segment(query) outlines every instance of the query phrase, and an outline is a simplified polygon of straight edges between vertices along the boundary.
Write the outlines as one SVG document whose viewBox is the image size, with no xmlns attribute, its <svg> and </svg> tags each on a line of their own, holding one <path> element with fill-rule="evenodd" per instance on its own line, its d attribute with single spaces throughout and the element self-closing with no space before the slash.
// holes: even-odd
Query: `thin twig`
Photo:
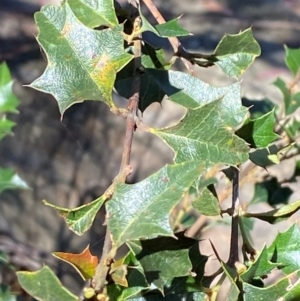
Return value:
<svg viewBox="0 0 300 301">
<path fill-rule="evenodd" d="M 134 46 L 134 53 L 135 67 L 133 76 L 132 95 L 129 99 L 127 111 L 128 109 L 126 131 L 121 163 L 119 172 L 114 181 L 114 183 L 125 183 L 127 176 L 131 173 L 130 160 L 131 150 L 133 139 L 133 134 L 136 128 L 136 122 L 138 109 L 140 85 L 141 85 L 141 79 L 138 71 L 141 66 L 141 36 L 135 38 L 133 42 Z M 114 247 L 109 229 L 107 227 L 102 255 L 99 264 L 98 264 L 93 282 L 94 288 L 97 293 L 101 293 L 105 287 L 107 275 L 108 275 L 110 268 L 116 254 L 117 248 Z M 138 16 L 134 22 L 134 26 L 133 31 L 137 31 L 140 27 L 141 20 Z"/>
<path fill-rule="evenodd" d="M 233 176 L 232 183 L 232 205 L 231 209 L 232 215 L 231 232 L 230 249 L 230 253 L 228 263 L 229 266 L 234 267 L 235 263 L 239 261 L 238 242 L 239 235 L 238 231 L 239 227 L 239 177 L 239 171 L 236 167 L 232 167 Z"/>
<path fill-rule="evenodd" d="M 171 45 L 176 56 L 180 57 L 185 66 L 192 75 L 194 72 L 193 68 L 193 64 L 186 58 L 187 54 L 177 37 L 169 37 L 168 39 Z M 165 20 L 155 5 L 152 0 L 143 0 L 143 1 L 156 20 L 159 24 L 163 24 L 166 22 Z"/>
</svg>

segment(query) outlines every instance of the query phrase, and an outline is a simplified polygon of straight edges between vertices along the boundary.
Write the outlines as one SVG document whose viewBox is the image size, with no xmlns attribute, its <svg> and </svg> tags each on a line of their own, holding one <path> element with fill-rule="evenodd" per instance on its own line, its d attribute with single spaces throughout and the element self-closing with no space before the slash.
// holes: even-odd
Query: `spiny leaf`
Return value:
<svg viewBox="0 0 300 301">
<path fill-rule="evenodd" d="M 0 63 L 0 113 L 10 112 L 15 113 L 17 113 L 17 106 L 19 105 L 19 101 L 15 96 L 13 93 L 12 88 L 13 83 L 8 67 L 6 63 L 2 63 L 1 65 Z"/>
<path fill-rule="evenodd" d="M 93 30 L 80 23 L 73 13 L 66 1 L 61 7 L 49 6 L 43 7 L 40 12 L 35 14 L 35 19 L 39 28 L 38 41 L 46 53 L 48 61 L 48 65 L 42 76 L 33 82 L 30 86 L 36 89 L 53 95 L 57 100 L 60 111 L 62 115 L 72 104 L 88 100 L 101 100 L 108 104 L 111 108 L 115 107 L 112 98 L 112 91 L 117 72 L 125 66 L 133 57 L 124 51 L 122 34 L 123 26 L 119 25 L 112 28 L 99 31 Z"/>
<path fill-rule="evenodd" d="M 286 231 L 278 234 L 276 238 L 268 249 L 268 252 L 270 260 L 275 263 L 279 263 L 283 266 L 282 271 L 287 274 L 291 273 L 300 268 L 300 256 L 299 247 L 300 235 L 299 226 L 295 224 Z"/>
<path fill-rule="evenodd" d="M 297 73 L 299 69 L 300 65 L 300 48 L 296 49 L 294 49 L 290 48 L 285 45 L 284 47 L 286 52 L 285 61 L 287 66 L 293 74 L 295 76 Z"/>
<path fill-rule="evenodd" d="M 214 63 L 217 65 L 229 76 L 237 77 L 243 73 L 253 62 L 256 57 L 260 55 L 261 52 L 260 47 L 256 40 L 253 37 L 251 28 L 237 34 L 232 35 L 226 34 L 219 43 L 214 52 L 214 54 L 218 60 Z"/>
<path fill-rule="evenodd" d="M 156 25 L 155 28 L 161 37 L 177 37 L 191 35 L 188 31 L 182 28 L 178 23 L 180 17 L 179 17 L 165 23 Z"/>
<path fill-rule="evenodd" d="M 237 165 L 247 160 L 249 148 L 243 140 L 236 136 L 230 128 L 226 128 L 225 123 L 221 118 L 220 113 L 226 101 L 222 99 L 207 104 L 197 108 L 188 110 L 185 116 L 177 125 L 161 129 L 151 129 L 151 132 L 157 135 L 167 143 L 175 151 L 175 162 L 178 163 L 193 160 L 201 162 L 208 168 L 213 165 L 222 163 L 232 165 Z"/>
<path fill-rule="evenodd" d="M 12 121 L 8 119 L 4 116 L 0 119 L 0 140 L 4 137 L 8 135 L 12 134 L 12 128 L 15 126 L 15 122 Z"/>
<path fill-rule="evenodd" d="M 172 238 L 160 237 L 148 240 L 140 241 L 133 241 L 126 243 L 129 247 L 143 267 L 147 280 L 150 285 L 155 285 L 157 289 L 163 292 L 165 284 L 177 277 L 187 276 L 191 274 L 192 268 L 192 264 L 189 257 L 190 248 L 197 244 L 198 248 L 198 241 L 185 236 L 183 231 L 175 234 L 177 239 Z"/>
<path fill-rule="evenodd" d="M 68 0 L 69 5 L 76 16 L 82 23 L 91 28 L 102 26 L 112 27 L 118 25 L 118 20 L 115 11 L 114 4 L 114 0 L 107 0 L 99 2 L 99 1 L 74 0 Z"/>
<path fill-rule="evenodd" d="M 280 280 L 274 284 L 267 287 L 262 288 L 251 285 L 247 283 L 243 283 L 244 299 L 245 301 L 262 300 L 267 300 L 294 301 L 299 300 L 300 296 L 300 290 L 298 285 L 294 286 L 290 285 L 289 277 L 295 276 L 295 272 L 293 274 Z M 299 277 L 299 271 L 297 271 L 298 275 Z"/>
<path fill-rule="evenodd" d="M 56 300 L 71 301 L 79 301 L 79 298 L 74 295 L 63 286 L 59 280 L 48 266 L 44 266 L 43 268 L 35 272 L 17 272 L 18 282 L 27 293 L 36 299 L 40 301 L 52 301 Z"/>
<path fill-rule="evenodd" d="M 259 255 L 246 271 L 240 275 L 241 279 L 245 282 L 250 282 L 250 284 L 253 279 L 260 279 L 269 274 L 273 269 L 277 268 L 280 264 L 276 263 L 272 263 L 269 259 L 269 257 L 266 246 L 265 245 Z"/>
<path fill-rule="evenodd" d="M 228 297 L 227 297 L 226 301 L 234 301 L 238 300 L 238 297 L 240 293 L 240 291 L 237 285 L 237 274 L 235 270 L 230 267 L 226 264 L 221 261 L 221 266 L 226 275 L 230 282 L 230 288 L 228 293 L 227 294 Z"/>
<path fill-rule="evenodd" d="M 219 88 L 213 87 L 195 77 L 179 71 L 148 69 L 144 70 L 154 79 L 161 88 L 169 97 L 173 101 L 187 108 L 195 109 L 200 106 L 217 100 L 223 98 L 223 104 L 219 109 L 219 114 L 226 126 L 233 128 L 239 126 L 244 119 L 248 111 L 247 108 L 243 107 L 241 103 L 241 92 L 240 83 L 236 83 L 228 86 Z"/>
<path fill-rule="evenodd" d="M 58 210 L 59 214 L 64 218 L 66 223 L 70 229 L 78 235 L 81 235 L 91 227 L 96 215 L 107 198 L 104 196 L 102 196 L 92 202 L 73 209 L 65 208 L 54 205 L 46 201 L 43 201 L 45 205 L 46 205 L 55 209 Z"/>
<path fill-rule="evenodd" d="M 287 219 L 300 209 L 300 200 L 299 200 L 289 204 L 281 207 L 267 212 L 254 213 L 246 212 L 243 217 L 248 217 L 257 218 L 261 220 L 265 221 L 271 224 L 277 223 Z"/>
<path fill-rule="evenodd" d="M 169 236 L 173 236 L 173 232 L 169 223 L 169 215 L 173 208 L 180 200 L 184 192 L 188 190 L 197 177 L 203 172 L 203 168 L 196 162 L 187 162 L 183 164 L 173 165 L 168 165 L 144 180 L 136 184 L 131 185 L 125 184 L 117 184 L 112 198 L 107 202 L 108 222 L 108 228 L 112 236 L 114 245 L 118 247 L 128 241 L 135 240 L 141 238 L 154 238 L 160 235 Z"/>
<path fill-rule="evenodd" d="M 192 203 L 192 206 L 200 213 L 207 216 L 211 216 L 220 215 L 221 211 L 218 199 L 206 188 L 204 188 L 197 197 Z"/>
<path fill-rule="evenodd" d="M 266 147 L 272 142 L 279 138 L 280 136 L 274 133 L 275 121 L 276 123 L 275 116 L 275 108 L 272 111 L 254 120 L 250 119 L 245 122 L 241 129 L 236 132 L 236 134 L 250 144 L 251 147 L 255 148 L 259 148 Z"/>
<path fill-rule="evenodd" d="M 98 262 L 98 256 L 94 256 L 90 253 L 89 244 L 84 251 L 82 253 L 78 254 L 59 252 L 53 252 L 52 254 L 59 259 L 64 261 L 74 267 L 83 279 L 83 280 L 87 280 L 92 278 L 94 276 L 95 272 Z"/>
<path fill-rule="evenodd" d="M 0 194 L 3 190 L 8 189 L 29 189 L 28 185 L 17 175 L 13 169 L 9 168 L 0 168 Z"/>
<path fill-rule="evenodd" d="M 143 297 L 144 296 L 133 298 L 127 299 L 125 300 L 132 301 L 204 301 L 208 300 L 207 298 L 207 294 L 203 292 L 189 292 L 191 293 L 179 294 L 170 294 L 165 296 L 159 295 L 151 295 Z"/>
</svg>

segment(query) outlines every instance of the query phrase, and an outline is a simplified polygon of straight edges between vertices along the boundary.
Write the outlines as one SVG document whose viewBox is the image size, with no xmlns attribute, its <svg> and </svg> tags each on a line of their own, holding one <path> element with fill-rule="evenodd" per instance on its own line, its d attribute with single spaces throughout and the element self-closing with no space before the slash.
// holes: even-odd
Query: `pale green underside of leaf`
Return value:
<svg viewBox="0 0 300 301">
<path fill-rule="evenodd" d="M 52 301 L 56 300 L 71 301 L 79 301 L 79 298 L 74 295 L 64 287 L 56 276 L 53 272 L 48 266 L 44 266 L 41 270 L 34 272 L 17 272 L 18 282 L 27 293 L 32 296 L 36 299 L 40 301 Z"/>
<path fill-rule="evenodd" d="M 189 110 L 180 123 L 174 126 L 162 129 L 151 129 L 151 131 L 165 141 L 175 152 L 175 162 L 178 163 L 195 160 L 201 162 L 207 168 L 217 164 L 237 165 L 244 162 L 248 159 L 249 148 L 243 140 L 236 136 L 232 130 L 227 129 L 220 113 L 224 104 L 225 100 L 221 99 L 207 104 L 197 108 Z"/>
<path fill-rule="evenodd" d="M 76 233 L 77 235 L 81 235 L 91 227 L 96 215 L 107 198 L 104 196 L 102 196 L 92 202 L 73 209 L 65 208 L 54 205 L 44 200 L 44 204 L 57 210 L 61 216 L 65 219 L 66 224 L 68 225 L 69 229 Z"/>
<path fill-rule="evenodd" d="M 0 194 L 3 190 L 8 189 L 29 189 L 28 185 L 17 175 L 13 169 L 9 168 L 0 168 Z"/>
<path fill-rule="evenodd" d="M 132 55 L 125 53 L 123 45 L 123 39 L 122 35 L 123 25 L 119 25 L 112 28 L 99 31 L 91 29 L 80 23 L 73 13 L 67 2 L 60 7 L 52 6 L 43 7 L 40 12 L 35 14 L 35 19 L 39 29 L 38 41 L 46 53 L 48 61 L 48 65 L 42 76 L 33 82 L 30 86 L 36 89 L 53 95 L 56 98 L 61 114 L 73 104 L 87 100 L 100 100 L 106 102 L 110 107 L 114 107 L 112 96 L 113 87 L 117 72 L 122 68 L 132 59 Z"/>
<path fill-rule="evenodd" d="M 197 162 L 188 162 L 184 164 L 172 165 L 166 166 L 156 173 L 136 184 L 131 185 L 125 184 L 116 185 L 116 189 L 111 199 L 107 202 L 108 222 L 108 228 L 112 236 L 114 245 L 118 247 L 128 241 L 143 238 L 153 238 L 160 235 L 165 236 L 174 236 L 173 232 L 169 223 L 169 215 L 171 211 L 181 198 L 183 193 L 192 185 L 195 180 L 204 170 Z"/>
<path fill-rule="evenodd" d="M 214 52 L 214 54 L 218 60 L 214 63 L 217 65 L 229 76 L 237 77 L 243 73 L 253 62 L 256 57 L 260 55 L 261 52 L 260 47 L 256 40 L 253 37 L 251 28 L 238 34 L 230 35 L 225 35 L 219 43 Z"/>
<path fill-rule="evenodd" d="M 98 1 L 92 0 L 68 0 L 69 5 L 76 16 L 82 23 L 91 28 L 94 28 L 99 26 L 103 26 L 112 27 L 118 25 L 118 20 L 115 11 L 114 4 L 114 0 L 96 0 Z"/>
<path fill-rule="evenodd" d="M 187 108 L 196 108 L 200 106 L 217 100 L 223 97 L 223 102 L 218 113 L 224 122 L 225 125 L 234 128 L 238 126 L 244 119 L 248 111 L 247 108 L 243 107 L 241 103 L 241 91 L 240 83 L 235 83 L 225 87 L 214 87 L 200 80 L 195 77 L 182 72 L 176 71 L 146 69 L 146 71 L 157 83 L 161 88 L 169 97 L 173 101 Z"/>
<path fill-rule="evenodd" d="M 300 65 L 300 48 L 294 49 L 290 48 L 285 45 L 285 49 L 286 53 L 285 60 L 286 64 L 295 77 L 299 69 Z"/>
</svg>

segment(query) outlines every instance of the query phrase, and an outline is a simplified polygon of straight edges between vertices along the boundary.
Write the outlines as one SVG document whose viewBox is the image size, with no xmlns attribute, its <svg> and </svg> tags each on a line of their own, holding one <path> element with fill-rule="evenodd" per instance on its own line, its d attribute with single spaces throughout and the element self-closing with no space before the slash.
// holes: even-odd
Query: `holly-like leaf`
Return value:
<svg viewBox="0 0 300 301">
<path fill-rule="evenodd" d="M 266 246 L 265 245 L 259 255 L 246 271 L 240 275 L 241 279 L 245 282 L 250 282 L 250 284 L 253 279 L 260 279 L 264 278 L 264 276 L 268 275 L 273 269 L 277 268 L 280 264 L 276 263 L 272 263 L 269 259 L 269 254 L 268 254 Z"/>
<path fill-rule="evenodd" d="M 192 264 L 189 257 L 190 248 L 196 244 L 198 248 L 198 241 L 185 236 L 183 231 L 176 234 L 176 239 L 172 238 L 160 237 L 148 240 L 140 241 L 132 241 L 127 243 L 127 244 L 140 263 L 144 270 L 148 283 L 163 292 L 165 284 L 175 278 L 190 275 L 192 270 Z"/>
<path fill-rule="evenodd" d="M 222 268 L 230 282 L 230 288 L 228 293 L 227 294 L 228 297 L 227 297 L 226 301 L 234 301 L 238 300 L 238 297 L 240 293 L 240 290 L 238 286 L 237 285 L 237 272 L 226 264 L 221 261 L 220 263 Z"/>
<path fill-rule="evenodd" d="M 179 163 L 192 160 L 202 162 L 207 168 L 215 164 L 220 164 L 237 165 L 244 162 L 248 159 L 248 155 L 249 149 L 245 142 L 234 134 L 233 130 L 227 127 L 221 118 L 220 113 L 225 103 L 225 99 L 220 99 L 197 108 L 188 110 L 185 116 L 177 125 L 161 129 L 151 129 L 151 132 L 155 134 L 165 141 L 174 151 L 175 155 L 174 162 Z"/>
<path fill-rule="evenodd" d="M 286 54 L 285 57 L 285 61 L 287 66 L 293 74 L 295 76 L 297 73 L 299 69 L 300 65 L 300 48 L 296 49 L 293 49 L 286 46 L 284 46 Z"/>
<path fill-rule="evenodd" d="M 200 213 L 207 216 L 212 216 L 219 215 L 221 214 L 221 210 L 220 208 L 218 199 L 215 197 L 209 189 L 205 188 L 204 188 L 192 203 L 192 206 Z"/>
<path fill-rule="evenodd" d="M 255 213 L 246 212 L 243 217 L 253 218 L 257 218 L 261 220 L 265 221 L 271 224 L 277 223 L 287 219 L 300 209 L 300 200 L 299 200 L 290 204 L 280 207 L 280 208 L 265 212 Z"/>
<path fill-rule="evenodd" d="M 35 19 L 39 29 L 38 41 L 46 53 L 48 61 L 48 65 L 42 76 L 35 80 L 30 86 L 36 89 L 53 95 L 56 99 L 58 103 L 59 109 L 62 115 L 72 104 L 88 100 L 102 100 L 112 108 L 116 107 L 115 106 L 112 99 L 112 91 L 117 72 L 121 69 L 132 59 L 132 55 L 125 53 L 123 45 L 123 37 L 122 35 L 123 25 L 119 25 L 112 28 L 97 31 L 89 28 L 82 24 L 76 17 L 69 6 L 68 2 L 64 2 L 62 6 L 58 7 L 54 6 L 44 6 L 41 11 L 35 14 Z"/>
<path fill-rule="evenodd" d="M 154 102 L 161 102 L 165 94 L 158 85 L 156 81 L 150 76 L 146 73 L 142 73 L 140 77 L 141 82 L 140 89 L 139 108 L 143 113 L 147 107 Z M 142 47 L 142 53 L 141 63 L 144 68 L 149 68 L 168 69 L 170 65 L 165 59 L 165 54 L 163 49 L 156 49 L 146 42 Z M 132 76 L 134 73 L 134 61 L 132 61 L 117 74 L 117 78 L 115 84 L 115 88 L 118 93 L 123 97 L 127 98 L 131 97 L 132 93 Z"/>
<path fill-rule="evenodd" d="M 52 301 L 56 300 L 73 301 L 79 301 L 79 298 L 73 294 L 64 287 L 56 276 L 53 272 L 48 266 L 44 266 L 43 268 L 35 272 L 19 271 L 17 274 L 18 281 L 21 286 L 26 292 L 37 300 L 42 301 Z"/>
<path fill-rule="evenodd" d="M 229 76 L 237 77 L 243 73 L 253 62 L 255 58 L 261 54 L 261 50 L 259 45 L 253 36 L 251 28 L 237 34 L 231 35 L 228 34 L 224 36 L 215 49 L 214 54 L 218 60 L 214 63 L 217 65 Z"/>
<path fill-rule="evenodd" d="M 69 5 L 76 16 L 82 23 L 91 28 L 102 26 L 112 27 L 118 25 L 118 21 L 117 17 L 115 13 L 114 0 L 106 0 L 101 2 L 97 1 L 75 0 L 68 0 Z"/>
<path fill-rule="evenodd" d="M 83 280 L 87 280 L 92 278 L 94 276 L 95 272 L 98 262 L 98 257 L 91 254 L 90 252 L 89 245 L 88 245 L 84 251 L 82 253 L 78 254 L 59 252 L 53 252 L 52 254 L 57 258 L 64 261 L 74 267 L 83 279 Z"/>
<path fill-rule="evenodd" d="M 10 112 L 15 113 L 17 113 L 17 106 L 19 105 L 19 101 L 14 94 L 12 90 L 12 88 L 13 82 L 11 78 L 10 72 L 6 63 L 2 63 L 1 65 L 0 63 L 0 113 Z"/>
<path fill-rule="evenodd" d="M 178 23 L 180 17 L 179 17 L 165 23 L 156 25 L 155 28 L 161 37 L 175 37 L 186 36 L 191 35 L 188 31 L 181 27 Z"/>
<path fill-rule="evenodd" d="M 130 185 L 121 183 L 116 185 L 114 194 L 107 204 L 108 224 L 108 228 L 111 234 L 114 245 L 118 247 L 128 241 L 135 240 L 142 238 L 147 239 L 154 238 L 160 235 L 167 236 L 174 236 L 169 221 L 169 215 L 173 208 L 180 200 L 184 192 L 188 190 L 195 180 L 204 170 L 197 162 L 187 162 L 183 164 L 173 165 L 168 165 L 144 180 L 136 184 Z"/>
<path fill-rule="evenodd" d="M 288 277 L 285 277 L 274 284 L 270 286 L 262 288 L 251 285 L 247 283 L 243 283 L 244 299 L 245 301 L 260 300 L 271 300 L 294 301 L 299 300 L 300 296 L 300 290 L 298 285 L 292 286 L 290 284 Z M 289 276 L 292 277 L 296 275 L 294 274 Z"/>
<path fill-rule="evenodd" d="M 272 111 L 256 119 L 252 120 L 250 119 L 244 123 L 244 125 L 235 133 L 240 137 L 250 144 L 251 147 L 255 148 L 259 148 L 266 147 L 272 142 L 279 138 L 280 136 L 274 133 L 275 121 L 276 123 L 275 116 L 275 110 L 273 109 Z"/>
<path fill-rule="evenodd" d="M 46 205 L 55 209 L 58 210 L 59 214 L 64 218 L 66 223 L 70 229 L 78 235 L 81 235 L 91 227 L 96 215 L 107 198 L 104 196 L 102 196 L 92 202 L 73 209 L 65 208 L 54 205 L 46 201 L 43 201 L 45 205 Z"/>
<path fill-rule="evenodd" d="M 236 83 L 225 87 L 213 87 L 191 75 L 177 71 L 173 71 L 150 69 L 146 69 L 146 71 L 157 83 L 161 88 L 169 97 L 173 101 L 187 108 L 194 109 L 202 105 L 210 103 L 223 98 L 223 101 L 218 113 L 224 122 L 225 125 L 233 128 L 239 126 L 244 119 L 248 111 L 247 108 L 243 107 L 241 103 L 241 92 L 240 83 Z"/>
<path fill-rule="evenodd" d="M 292 273 L 300 268 L 300 256 L 299 247 L 300 235 L 299 226 L 295 224 L 286 231 L 278 234 L 276 238 L 268 249 L 268 252 L 270 260 L 275 263 L 279 263 L 283 266 L 282 271 L 287 274 Z"/>
<path fill-rule="evenodd" d="M 9 168 L 0 168 L 0 194 L 3 190 L 8 189 L 29 189 L 28 185 L 17 175 L 13 169 Z"/>
<path fill-rule="evenodd" d="M 207 299 L 207 294 L 203 292 L 189 292 L 191 293 L 179 294 L 171 294 L 163 296 L 161 295 L 148 295 L 144 297 L 143 296 L 134 298 L 127 299 L 125 300 L 132 301 L 206 301 Z"/>
</svg>

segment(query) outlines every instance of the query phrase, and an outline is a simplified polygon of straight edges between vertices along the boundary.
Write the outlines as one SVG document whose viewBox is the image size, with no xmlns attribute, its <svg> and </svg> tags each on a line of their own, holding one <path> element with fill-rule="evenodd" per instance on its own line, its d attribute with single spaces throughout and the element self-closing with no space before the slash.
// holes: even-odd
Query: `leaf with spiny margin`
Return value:
<svg viewBox="0 0 300 301">
<path fill-rule="evenodd" d="M 124 25 L 119 25 L 111 28 L 98 31 L 91 29 L 80 23 L 66 1 L 61 7 L 51 6 L 44 6 L 41 11 L 35 14 L 35 19 L 39 29 L 39 33 L 37 39 L 47 56 L 48 62 L 47 67 L 42 76 L 35 80 L 30 86 L 36 89 L 53 95 L 57 100 L 60 112 L 63 115 L 66 110 L 75 103 L 83 102 L 85 100 L 100 100 L 104 102 L 111 108 L 115 108 L 112 98 L 112 92 L 117 71 L 121 70 L 132 58 L 132 55 L 124 52 L 122 31 Z"/>
<path fill-rule="evenodd" d="M 300 236 L 299 225 L 295 224 L 283 233 L 279 233 L 271 245 L 268 249 L 268 254 L 271 262 L 279 263 L 283 266 L 282 271 L 287 274 L 292 273 L 300 268 L 300 257 L 299 246 Z"/>
<path fill-rule="evenodd" d="M 73 266 L 83 279 L 83 280 L 87 280 L 92 278 L 94 276 L 96 268 L 98 264 L 98 257 L 91 254 L 90 252 L 89 245 L 85 248 L 85 250 L 79 254 L 60 252 L 55 252 L 51 253 L 57 258 Z"/>
<path fill-rule="evenodd" d="M 225 125 L 233 128 L 239 126 L 246 116 L 248 109 L 242 106 L 241 101 L 241 88 L 239 82 L 225 87 L 214 87 L 200 80 L 195 77 L 185 73 L 177 71 L 173 71 L 150 69 L 144 70 L 154 79 L 164 92 L 168 95 L 171 100 L 187 108 L 196 108 L 200 106 L 217 100 L 223 97 L 223 104 L 220 108 L 219 114 L 222 118 Z"/>
<path fill-rule="evenodd" d="M 290 48 L 285 45 L 284 46 L 286 55 L 285 56 L 285 61 L 287 66 L 293 74 L 295 76 L 297 73 L 299 69 L 300 65 L 300 48 L 296 49 L 294 49 Z"/>
<path fill-rule="evenodd" d="M 91 227 L 96 215 L 105 201 L 107 196 L 101 196 L 92 202 L 73 209 L 65 208 L 54 205 L 44 200 L 44 204 L 57 210 L 58 210 L 59 214 L 64 218 L 66 223 L 70 230 L 71 230 L 78 235 L 81 235 Z"/>
<path fill-rule="evenodd" d="M 234 301 L 238 300 L 238 297 L 240 293 L 240 291 L 237 285 L 237 273 L 234 269 L 230 267 L 225 263 L 221 261 L 220 263 L 222 268 L 230 282 L 230 288 L 228 294 L 227 292 L 227 297 L 226 301 Z"/>
<path fill-rule="evenodd" d="M 265 244 L 262 250 L 259 255 L 246 271 L 240 275 L 241 279 L 245 282 L 252 283 L 250 282 L 254 279 L 262 279 L 267 275 L 274 269 L 281 265 L 278 263 L 273 263 L 268 259 L 270 259 Z"/>
<path fill-rule="evenodd" d="M 300 200 L 299 200 L 292 203 L 273 210 L 265 212 L 254 213 L 246 212 L 243 217 L 252 218 L 256 218 L 267 222 L 271 224 L 274 224 L 285 220 L 292 216 L 295 213 L 300 209 Z"/>
<path fill-rule="evenodd" d="M 112 27 L 118 25 L 118 20 L 115 11 L 114 0 L 97 1 L 85 0 L 68 0 L 69 5 L 76 16 L 82 23 L 91 28 L 102 26 Z"/>
<path fill-rule="evenodd" d="M 21 271 L 17 272 L 18 281 L 22 288 L 31 296 L 40 301 L 52 301 L 56 300 L 71 301 L 79 301 L 79 298 L 73 294 L 64 287 L 56 276 L 53 272 L 48 266 L 44 266 L 43 268 L 37 271 L 33 272 Z"/>
<path fill-rule="evenodd" d="M 273 110 L 266 114 L 258 118 L 254 119 L 248 119 L 238 131 L 236 131 L 236 135 L 243 139 L 250 144 L 250 147 L 254 148 L 258 148 L 267 147 L 271 143 L 280 137 L 280 136 L 274 133 L 274 129 L 276 121 L 275 118 L 275 108 Z"/>
<path fill-rule="evenodd" d="M 224 105 L 224 99 L 220 99 L 197 108 L 188 110 L 185 116 L 177 125 L 161 129 L 151 129 L 150 131 L 162 139 L 173 149 L 175 154 L 174 161 L 178 163 L 195 160 L 201 162 L 207 168 L 220 163 L 234 166 L 245 162 L 248 158 L 249 148 L 243 140 L 234 134 L 234 132 L 226 127 L 220 113 Z"/>
<path fill-rule="evenodd" d="M 192 263 L 189 257 L 189 250 L 196 244 L 198 248 L 198 241 L 185 236 L 184 232 L 180 232 L 175 234 L 177 239 L 164 237 L 159 237 L 147 240 L 126 242 L 127 244 L 138 260 L 143 268 L 147 281 L 150 285 L 155 287 L 162 292 L 164 292 L 164 287 L 166 283 L 173 280 L 177 277 L 181 277 L 190 275 L 192 271 Z"/>
<path fill-rule="evenodd" d="M 292 285 L 291 286 L 290 279 L 294 277 L 299 277 L 299 271 L 294 271 L 297 273 L 293 273 L 285 277 L 274 284 L 267 287 L 260 288 L 247 283 L 243 283 L 244 301 L 263 300 L 291 301 L 299 300 L 300 296 L 300 288 L 298 284 Z"/>
<path fill-rule="evenodd" d="M 141 83 L 140 87 L 139 108 L 143 113 L 147 107 L 154 102 L 161 102 L 165 94 L 161 89 L 153 78 L 146 73 L 142 73 L 140 76 Z M 144 68 L 148 68 L 169 69 L 170 65 L 165 59 L 165 53 L 163 49 L 156 49 L 151 44 L 145 43 L 142 47 L 142 54 L 141 63 Z M 118 71 L 117 78 L 115 84 L 115 88 L 118 94 L 127 99 L 131 97 L 132 93 L 132 76 L 134 73 L 134 61 L 131 61 L 128 65 L 119 72 Z"/>
<path fill-rule="evenodd" d="M 228 76 L 232 76 L 237 77 L 249 68 L 253 62 L 255 58 L 261 54 L 261 50 L 259 45 L 253 36 L 251 28 L 237 34 L 232 35 L 228 34 L 224 36 L 217 46 L 213 54 L 218 60 L 214 63 L 219 66 Z"/>
<path fill-rule="evenodd" d="M 0 120 L 0 140 L 6 136 L 12 134 L 12 129 L 15 125 L 16 123 L 6 118 L 6 116 L 3 116 Z"/>
<path fill-rule="evenodd" d="M 9 168 L 0 168 L 0 193 L 5 190 L 8 189 L 29 189 L 29 188 L 25 181 L 24 181 L 17 175 L 13 169 Z"/>
<path fill-rule="evenodd" d="M 219 215 L 221 214 L 221 210 L 220 208 L 218 199 L 215 197 L 209 189 L 205 188 L 197 195 L 197 196 L 195 200 L 192 201 L 192 206 L 200 213 L 207 216 L 212 216 Z"/>
<path fill-rule="evenodd" d="M 169 222 L 169 215 L 172 210 L 180 200 L 184 192 L 188 190 L 195 180 L 200 174 L 204 172 L 204 168 L 197 162 L 186 162 L 186 163 L 174 165 L 168 165 L 144 180 L 138 183 L 130 185 L 121 183 L 116 185 L 114 193 L 112 197 L 106 205 L 108 217 L 107 224 L 115 247 L 118 247 L 128 241 L 135 240 L 142 238 L 147 239 L 154 238 L 158 236 L 174 236 L 172 229 Z"/>
<path fill-rule="evenodd" d="M 14 94 L 12 90 L 13 81 L 12 81 L 9 69 L 6 63 L 2 63 L 1 65 L 0 63 L 0 113 L 4 113 L 8 112 L 17 113 L 17 106 L 19 105 L 19 101 Z"/>
<path fill-rule="evenodd" d="M 180 17 L 174 19 L 166 22 L 165 23 L 152 26 L 147 19 L 143 14 L 139 6 L 139 14 L 141 18 L 142 24 L 141 28 L 140 29 L 140 33 L 144 32 L 149 31 L 153 33 L 159 37 L 165 38 L 170 37 L 175 37 L 191 35 L 190 33 L 181 27 L 178 23 Z"/>
</svg>

